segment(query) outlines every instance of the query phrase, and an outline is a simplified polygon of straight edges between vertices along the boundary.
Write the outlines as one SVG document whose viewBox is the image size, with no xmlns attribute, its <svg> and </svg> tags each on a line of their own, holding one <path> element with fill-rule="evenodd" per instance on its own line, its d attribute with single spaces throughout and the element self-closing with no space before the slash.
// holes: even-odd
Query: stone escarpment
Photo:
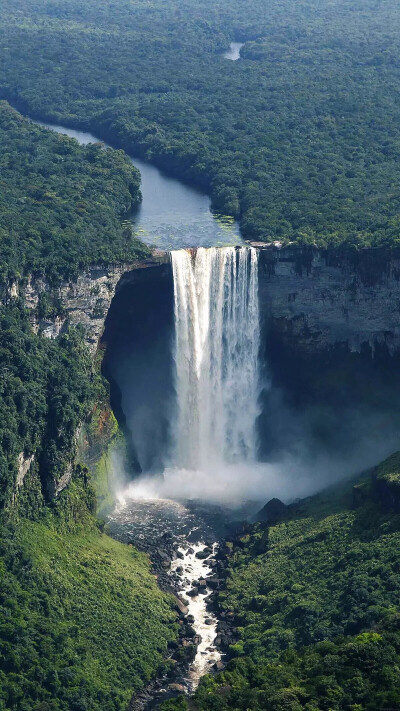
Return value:
<svg viewBox="0 0 400 711">
<path fill-rule="evenodd" d="M 315 405 L 342 406 L 344 398 L 354 398 L 354 402 L 381 407 L 384 400 L 396 400 L 400 387 L 395 375 L 400 357 L 400 251 L 369 248 L 358 252 L 332 251 L 271 245 L 259 247 L 259 282 L 262 361 L 267 364 L 268 377 L 277 390 L 265 388 L 261 403 L 260 438 L 265 444 L 265 454 L 270 446 L 268 439 L 276 441 L 280 435 L 268 412 L 276 411 L 274 393 L 283 389 L 299 409 L 312 398 Z M 133 331 L 142 320 L 142 340 L 139 344 L 143 354 L 143 343 L 153 354 L 156 335 L 160 354 L 158 372 L 171 356 L 170 347 L 172 312 L 172 273 L 169 253 L 155 251 L 150 258 L 135 263 L 106 267 L 96 265 L 84 271 L 75 282 L 65 282 L 54 288 L 42 280 L 32 278 L 24 284 L 10 284 L 6 296 L 8 300 L 22 296 L 31 312 L 32 327 L 47 337 L 54 338 L 70 324 L 83 326 L 88 347 L 94 357 L 108 318 L 103 346 L 108 364 L 118 329 L 127 330 L 128 315 Z M 112 386 L 112 407 L 121 426 L 120 395 Z M 72 464 L 55 486 L 55 495 L 68 484 L 73 470 Z M 80 458 L 82 454 L 82 443 L 96 438 L 85 436 L 85 429 L 75 437 Z M 311 416 L 311 429 L 321 422 L 321 413 L 316 411 Z M 156 385 L 153 376 L 151 393 L 146 387 L 147 406 Z M 24 480 L 26 464 L 20 466 L 19 482 Z M 166 375 L 160 386 L 164 394 L 169 381 Z M 166 437 L 161 422 L 160 441 Z M 92 461 L 90 452 L 82 461 Z M 140 461 L 147 461 L 143 453 Z M 378 394 L 382 402 L 376 403 Z M 76 453 L 71 453 L 72 463 Z M 152 362 L 149 355 L 145 362 Z"/>
<path fill-rule="evenodd" d="M 376 346 L 385 347 L 390 355 L 400 350 L 400 250 L 367 249 L 356 252 L 289 247 L 284 248 L 269 247 L 260 249 L 260 296 L 264 321 L 287 342 L 291 342 L 296 349 L 313 354 L 341 344 L 352 352 L 360 352 L 363 347 L 369 347 L 373 355 Z"/>
<path fill-rule="evenodd" d="M 398 446 L 397 434 L 399 423 L 398 402 L 400 394 L 400 254 L 397 250 L 367 249 L 359 251 L 329 250 L 273 246 L 259 249 L 259 281 L 261 328 L 261 355 L 264 371 L 264 387 L 260 398 L 259 437 L 261 458 L 268 458 L 271 452 L 291 451 L 296 445 L 304 449 L 313 457 L 321 451 L 333 458 L 339 453 L 348 462 L 357 452 L 362 454 L 362 467 L 369 467 Z"/>
<path fill-rule="evenodd" d="M 314 354 L 338 344 L 345 346 L 352 352 L 358 352 L 367 345 L 372 353 L 377 346 L 384 346 L 391 355 L 400 350 L 400 250 L 368 249 L 355 252 L 309 248 L 266 246 L 259 248 L 259 265 L 260 309 L 264 327 L 272 328 L 286 341 L 295 343 L 297 349 Z M 151 257 L 131 265 L 125 264 L 106 267 L 95 265 L 83 272 L 75 282 L 64 282 L 54 289 L 43 280 L 30 278 L 22 290 L 16 283 L 10 286 L 8 294 L 11 298 L 23 293 L 27 307 L 32 309 L 32 325 L 47 337 L 56 337 L 68 323 L 82 325 L 86 332 L 86 342 L 93 353 L 104 330 L 104 323 L 114 294 L 135 280 L 146 281 L 146 276 L 140 270 L 150 268 L 151 272 L 170 269 L 168 253 L 155 250 Z M 59 312 L 49 316 L 40 313 L 40 298 L 49 293 L 58 304 Z"/>
<path fill-rule="evenodd" d="M 32 324 L 34 329 L 41 332 L 45 337 L 56 338 L 67 324 L 76 325 L 80 324 L 85 330 L 85 340 L 90 350 L 94 355 L 104 328 L 105 319 L 116 290 L 124 280 L 134 279 L 135 271 L 160 266 L 168 260 L 168 255 L 163 252 L 155 252 L 151 257 L 133 264 L 112 265 L 108 267 L 97 265 L 92 266 L 80 274 L 76 281 L 65 281 L 56 287 L 52 287 L 42 279 L 29 278 L 26 285 L 22 291 L 27 307 L 32 310 Z M 52 315 L 41 314 L 41 300 L 46 294 L 54 305 Z M 13 294 L 17 297 L 19 289 L 13 284 Z"/>
<path fill-rule="evenodd" d="M 282 449 L 309 436 L 337 449 L 346 439 L 350 447 L 369 427 L 380 428 L 379 437 L 384 436 L 386 425 L 392 427 L 392 415 L 400 394 L 400 280 L 400 256 L 395 250 L 371 249 L 356 252 L 332 251 L 271 245 L 259 247 L 259 287 L 261 330 L 261 365 L 266 377 L 260 401 L 258 424 L 261 457 L 267 457 L 274 448 Z M 103 342 L 105 351 L 104 370 L 111 384 L 112 406 L 119 423 L 128 422 L 137 460 L 143 470 L 160 470 L 167 456 L 170 439 L 169 425 L 174 415 L 174 364 L 171 355 L 171 340 L 173 336 L 173 288 L 171 264 L 167 254 L 149 268 L 128 272 L 120 279 L 107 319 Z M 359 408 L 368 412 L 368 426 L 357 417 Z M 158 434 L 148 439 L 148 431 Z M 117 373 L 122 381 L 117 387 Z"/>
<path fill-rule="evenodd" d="M 76 281 L 65 281 L 56 286 L 51 285 L 43 279 L 32 277 L 8 284 L 1 295 L 2 304 L 9 304 L 16 299 L 22 299 L 30 313 L 30 319 L 33 330 L 44 338 L 56 339 L 69 326 L 81 326 L 84 331 L 84 340 L 93 359 L 97 351 L 99 340 L 103 332 L 105 320 L 112 300 L 120 284 L 128 280 L 134 281 L 137 275 L 146 274 L 146 270 L 157 268 L 169 260 L 165 253 L 154 253 L 153 257 L 131 264 L 123 264 L 106 267 L 95 265 L 81 273 Z M 74 475 L 77 461 L 87 465 L 96 479 L 100 481 L 102 490 L 99 494 L 100 504 L 109 505 L 107 497 L 109 493 L 107 486 L 109 473 L 108 458 L 110 442 L 115 440 L 118 428 L 110 410 L 106 395 L 101 397 L 103 402 L 96 402 L 93 411 L 88 412 L 87 417 L 75 430 L 63 467 L 55 474 L 46 473 L 45 496 L 51 499 L 57 497 L 69 484 Z M 39 466 L 35 453 L 28 455 L 21 451 L 16 464 L 16 478 L 11 500 L 15 505 L 25 489 L 30 487 L 31 470 Z"/>
</svg>

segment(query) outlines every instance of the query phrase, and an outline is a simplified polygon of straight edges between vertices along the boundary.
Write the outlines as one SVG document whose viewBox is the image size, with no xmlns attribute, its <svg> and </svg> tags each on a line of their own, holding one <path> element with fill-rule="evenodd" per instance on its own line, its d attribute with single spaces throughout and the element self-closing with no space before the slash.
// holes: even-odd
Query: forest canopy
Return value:
<svg viewBox="0 0 400 711">
<path fill-rule="evenodd" d="M 400 621 L 398 608 L 400 587 L 398 549 L 400 541 L 398 503 L 400 454 L 396 453 L 374 470 L 352 482 L 333 487 L 313 497 L 290 505 L 280 520 L 273 524 L 257 524 L 238 536 L 231 549 L 226 589 L 220 593 L 219 600 L 223 610 L 233 612 L 240 638 L 230 649 L 231 660 L 225 671 L 215 677 L 203 677 L 194 701 L 199 711 L 262 711 L 393 711 L 400 707 Z"/>
<path fill-rule="evenodd" d="M 82 147 L 75 140 L 42 128 L 21 116 L 3 100 L 0 104 L 0 141 L 2 148 L 0 159 L 0 247 L 1 251 L 0 278 L 2 282 L 29 274 L 44 275 L 53 282 L 62 277 L 75 277 L 82 268 L 90 264 L 133 260 L 146 252 L 146 248 L 133 236 L 130 224 L 124 221 L 127 211 L 140 201 L 140 174 L 123 152 L 106 149 L 99 144 Z"/>
<path fill-rule="evenodd" d="M 397 243 L 399 238 L 400 120 L 398 109 L 400 82 L 398 51 L 400 28 L 398 4 L 373 0 L 338 1 L 318 0 L 241 0 L 167 1 L 120 0 L 110 3 L 46 0 L 4 0 L 0 44 L 0 93 L 29 114 L 88 129 L 209 190 L 216 210 L 238 216 L 245 238 L 335 246 L 342 244 L 359 246 Z M 239 62 L 226 61 L 222 54 L 232 40 L 244 42 Z"/>
</svg>

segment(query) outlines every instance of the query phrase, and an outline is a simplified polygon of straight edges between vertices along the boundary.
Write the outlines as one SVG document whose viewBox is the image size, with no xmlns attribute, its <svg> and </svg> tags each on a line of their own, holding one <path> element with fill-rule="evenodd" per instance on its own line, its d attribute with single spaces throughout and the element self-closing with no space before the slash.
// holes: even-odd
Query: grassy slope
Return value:
<svg viewBox="0 0 400 711">
<path fill-rule="evenodd" d="M 74 482 L 69 491 L 64 493 L 55 514 L 44 514 L 44 519 L 37 521 L 20 520 L 2 540 L 1 585 L 1 641 L 0 708 L 22 711 L 45 709 L 71 711 L 125 709 L 131 695 L 153 676 L 162 665 L 169 641 L 175 638 L 175 614 L 172 609 L 172 599 L 159 590 L 155 578 L 151 574 L 147 557 L 99 532 L 83 503 L 86 495 L 81 482 Z"/>
<path fill-rule="evenodd" d="M 240 641 L 231 649 L 234 657 L 225 672 L 202 683 L 196 698 L 199 709 L 220 709 L 319 710 L 377 711 L 400 708 L 400 633 L 398 612 L 400 600 L 400 567 L 398 553 L 400 542 L 400 516 L 393 511 L 384 511 L 378 503 L 375 489 L 371 488 L 370 477 L 357 481 L 357 508 L 353 507 L 354 496 L 352 484 L 332 489 L 290 507 L 288 519 L 270 527 L 258 524 L 233 547 L 226 593 L 220 596 L 223 607 L 234 613 L 240 632 Z M 390 481 L 399 469 L 400 455 L 396 455 L 377 470 Z"/>
</svg>

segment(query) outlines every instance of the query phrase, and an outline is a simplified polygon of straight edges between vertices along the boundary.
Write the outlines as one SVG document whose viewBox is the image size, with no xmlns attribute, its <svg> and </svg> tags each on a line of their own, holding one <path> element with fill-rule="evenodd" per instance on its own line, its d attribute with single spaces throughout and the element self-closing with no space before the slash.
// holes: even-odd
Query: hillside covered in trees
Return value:
<svg viewBox="0 0 400 711">
<path fill-rule="evenodd" d="M 24 306 L 23 291 L 28 275 L 42 275 L 51 283 L 63 277 L 74 277 L 85 264 L 133 260 L 147 253 L 145 247 L 135 238 L 123 219 L 131 203 L 139 200 L 139 174 L 121 151 L 105 150 L 98 145 L 83 148 L 75 141 L 36 126 L 2 102 L 0 106 L 1 172 L 0 210 L 1 282 L 4 302 L 0 309 L 1 424 L 0 429 L 0 500 L 6 505 L 15 484 L 18 454 L 22 452 L 28 457 L 35 453 L 35 467 L 39 467 L 43 493 L 47 498 L 49 481 L 62 471 L 70 457 L 74 433 L 79 423 L 92 406 L 103 386 L 94 371 L 79 328 L 70 328 L 55 342 L 33 332 L 28 311 Z M 38 308 L 44 313 L 56 314 L 61 307 L 45 294 Z M 21 299 L 7 297 L 7 285 L 18 280 Z"/>
<path fill-rule="evenodd" d="M 0 186 L 1 303 L 0 308 L 0 709 L 10 711 L 108 711 L 125 709 L 131 696 L 163 667 L 168 643 L 176 637 L 173 599 L 159 591 L 147 557 L 105 535 L 96 517 L 96 491 L 88 470 L 75 461 L 76 435 L 82 422 L 92 415 L 107 414 L 108 389 L 85 344 L 83 330 L 67 325 L 57 339 L 48 339 L 32 328 L 31 313 L 25 306 L 24 293 L 27 275 L 42 275 L 52 284 L 65 277 L 73 278 L 86 263 L 132 260 L 147 252 L 122 222 L 128 208 L 139 199 L 139 175 L 123 153 L 92 146 L 83 149 L 77 142 L 35 126 L 4 103 L 0 104 L 1 175 Z M 53 482 L 70 469 L 71 485 L 55 499 Z M 42 301 L 38 309 L 57 314 L 60 304 Z M 12 294 L 9 287 L 16 279 L 19 288 Z"/>
<path fill-rule="evenodd" d="M 124 218 L 129 210 L 140 202 L 140 175 L 123 152 L 104 148 L 98 143 L 83 148 L 74 140 L 39 127 L 23 117 L 3 101 L 0 105 L 0 141 L 2 148 L 0 159 L 0 282 L 32 275 L 44 275 L 52 283 L 61 277 L 73 278 L 87 265 L 133 260 L 145 254 L 147 248 L 133 236 L 131 226 Z"/>
<path fill-rule="evenodd" d="M 392 246 L 399 244 L 400 180 L 399 56 L 400 18 L 398 2 L 370 0 L 203 0 L 115 0 L 106 3 L 93 0 L 3 0 L 0 33 L 0 293 L 0 711 L 125 711 L 132 695 L 158 673 L 172 668 L 165 655 L 176 645 L 177 629 L 173 598 L 160 591 L 146 556 L 108 537 L 96 515 L 95 477 L 75 458 L 77 433 L 85 418 L 103 426 L 110 414 L 108 387 L 85 346 L 82 330 L 66 323 L 57 339 L 47 339 L 34 327 L 23 297 L 29 275 L 42 276 L 52 285 L 77 276 L 88 264 L 132 261 L 147 254 L 125 217 L 140 200 L 140 177 L 123 151 L 79 143 L 38 127 L 18 113 L 8 102 L 30 116 L 85 129 L 210 192 L 215 210 L 239 218 L 245 238 L 335 247 Z M 397 711 L 400 707 L 399 454 L 354 483 L 288 506 L 279 519 L 249 526 L 226 542 L 226 580 L 218 599 L 219 610 L 234 621 L 238 640 L 230 646 L 228 666 L 222 673 L 204 677 L 190 704 L 183 696 L 165 702 L 162 710 L 242 711 Z M 222 54 L 232 40 L 243 42 L 240 61 L 228 62 Z M 70 485 L 54 497 L 54 482 L 67 470 L 71 475 Z M 45 298 L 37 308 L 56 316 L 61 305 Z M 103 499 L 110 494 L 103 480 Z"/>
<path fill-rule="evenodd" d="M 227 542 L 228 560 L 226 587 L 219 595 L 221 610 L 232 615 L 240 640 L 229 649 L 231 660 L 221 674 L 203 677 L 190 708 L 203 711 L 396 711 L 400 706 L 400 620 L 399 615 L 400 581 L 399 568 L 400 454 L 396 453 L 371 472 L 352 482 L 332 488 L 288 507 L 268 523 L 257 523 Z M 161 711 L 182 711 L 189 708 L 183 697 L 160 705 Z"/>
<path fill-rule="evenodd" d="M 400 88 L 398 49 L 400 34 L 398 2 L 303 0 L 204 1 L 180 0 L 169 3 L 159 0 L 117 0 L 111 3 L 46 0 L 5 0 L 0 38 L 0 93 L 29 113 L 66 124 L 88 128 L 117 145 L 126 148 L 209 190 L 216 210 L 240 217 L 244 237 L 268 241 L 272 239 L 324 245 L 376 245 L 397 243 L 399 235 L 400 121 L 397 107 Z M 239 62 L 226 61 L 222 54 L 232 40 L 245 42 Z"/>
</svg>

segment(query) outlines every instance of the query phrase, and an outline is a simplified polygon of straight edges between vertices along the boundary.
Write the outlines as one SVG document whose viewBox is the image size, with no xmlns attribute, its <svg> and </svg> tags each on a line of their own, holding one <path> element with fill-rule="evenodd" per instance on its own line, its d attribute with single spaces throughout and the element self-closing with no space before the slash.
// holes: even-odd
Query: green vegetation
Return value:
<svg viewBox="0 0 400 711">
<path fill-rule="evenodd" d="M 158 671 L 167 665 L 163 660 L 169 641 L 175 638 L 175 614 L 172 609 L 172 600 L 158 589 L 155 578 L 150 574 L 148 557 L 98 532 L 90 510 L 94 501 L 90 486 L 82 476 L 75 479 L 68 490 L 62 493 L 53 514 L 45 510 L 41 519 L 36 521 L 23 520 L 4 529 L 0 545 L 0 709 L 10 711 L 124 711 L 133 692 L 137 691 Z"/>
<path fill-rule="evenodd" d="M 31 466 L 32 473 L 39 478 L 45 499 L 51 498 L 55 485 L 74 456 L 74 436 L 79 425 L 100 398 L 105 401 L 104 384 L 93 365 L 79 328 L 67 328 L 61 337 L 53 341 L 33 332 L 28 311 L 24 308 L 23 293 L 27 274 L 44 275 L 51 284 L 63 277 L 73 278 L 87 264 L 132 260 L 147 253 L 146 248 L 132 236 L 132 231 L 122 219 L 131 205 L 139 200 L 139 173 L 121 151 L 105 150 L 98 145 L 83 147 L 73 140 L 42 129 L 23 118 L 5 102 L 0 102 L 1 177 L 0 204 L 0 242 L 1 248 L 0 283 L 4 301 L 0 309 L 0 506 L 7 504 L 14 491 L 17 477 L 17 457 L 22 454 L 26 460 L 34 455 Z M 38 316 L 45 317 L 58 315 L 61 307 L 47 291 L 39 301 Z M 8 298 L 5 287 L 17 278 L 21 298 Z"/>
<path fill-rule="evenodd" d="M 40 477 L 42 491 L 45 499 L 51 498 L 54 492 L 54 484 L 62 475 L 74 455 L 74 436 L 79 424 L 90 410 L 98 394 L 104 386 L 99 376 L 94 373 L 90 356 L 79 328 L 71 328 L 56 340 L 51 340 L 33 332 L 28 314 L 20 302 L 13 300 L 9 305 L 0 309 L 0 507 L 8 504 L 15 489 L 17 474 L 17 457 L 22 452 L 26 458 L 34 455 L 31 470 Z M 41 498 L 33 506 L 41 506 Z"/>
<path fill-rule="evenodd" d="M 0 93 L 31 114 L 89 129 L 123 147 L 130 149 L 210 191 L 216 210 L 240 217 L 245 237 L 334 246 L 397 245 L 399 237 L 400 121 L 397 107 L 400 89 L 398 49 L 400 34 L 397 3 L 368 0 L 302 0 L 231 0 L 174 0 L 117 0 L 111 4 L 73 0 L 4 0 L 0 45 Z M 246 42 L 239 62 L 229 62 L 220 55 L 232 39 Z"/>
<path fill-rule="evenodd" d="M 116 454 L 123 460 L 125 453 L 125 438 L 119 429 L 117 421 L 110 407 L 108 399 L 108 391 L 104 390 L 105 397 L 97 397 L 93 410 L 85 422 L 81 433 L 77 456 L 88 468 L 91 473 L 92 483 L 96 494 L 97 510 L 97 515 L 103 519 L 112 509 L 115 501 L 116 474 L 113 465 L 113 455 Z"/>
<path fill-rule="evenodd" d="M 400 520 L 394 499 L 388 509 L 383 490 L 376 490 L 376 479 L 399 471 L 400 454 L 396 454 L 375 471 L 373 484 L 367 476 L 357 482 L 355 490 L 349 485 L 333 489 L 289 507 L 288 516 L 277 525 L 256 524 L 250 532 L 236 541 L 231 555 L 226 591 L 219 596 L 223 608 L 234 613 L 241 639 L 231 649 L 233 657 L 224 673 L 203 680 L 195 698 L 199 710 L 238 710 L 301 711 L 389 711 L 400 706 L 400 616 L 398 611 L 400 598 L 400 570 L 398 554 L 400 542 Z"/>
<path fill-rule="evenodd" d="M 140 200 L 140 175 L 122 151 L 105 150 L 99 143 L 83 148 L 76 141 L 41 128 L 24 119 L 5 102 L 0 102 L 0 141 L 2 148 L 0 160 L 0 244 L 1 250 L 0 283 L 30 274 L 45 275 L 51 283 L 62 277 L 74 278 L 87 265 L 97 263 L 110 263 L 136 259 L 148 251 L 133 235 L 130 223 L 122 221 L 128 210 Z M 42 312 L 48 310 L 51 304 L 41 303 Z"/>
<path fill-rule="evenodd" d="M 115 424 L 110 417 L 107 388 L 85 344 L 83 329 L 66 324 L 62 334 L 52 341 L 32 329 L 32 312 L 25 307 L 24 294 L 27 274 L 42 275 L 52 284 L 64 277 L 73 278 L 85 264 L 135 259 L 147 252 L 122 221 L 127 209 L 139 199 L 138 174 L 121 151 L 105 150 L 98 146 L 81 148 L 77 142 L 33 126 L 2 101 L 0 105 L 1 172 L 0 181 L 0 241 L 2 253 L 0 272 L 0 479 L 0 710 L 10 711 L 124 711 L 132 694 L 167 664 L 164 659 L 169 641 L 177 637 L 172 599 L 159 591 L 147 557 L 101 533 L 96 520 L 96 496 L 87 467 L 75 461 L 78 433 L 82 422 L 89 419 L 88 432 L 99 435 L 104 450 L 115 435 Z M 37 317 L 53 317 L 60 313 L 60 306 L 49 291 L 39 301 Z M 96 475 L 93 483 L 102 485 L 101 495 L 106 499 L 106 483 Z M 10 283 L 18 279 L 18 289 L 10 296 Z M 72 483 L 55 497 L 70 475 Z M 97 461 L 92 462 L 95 474 Z"/>
</svg>

